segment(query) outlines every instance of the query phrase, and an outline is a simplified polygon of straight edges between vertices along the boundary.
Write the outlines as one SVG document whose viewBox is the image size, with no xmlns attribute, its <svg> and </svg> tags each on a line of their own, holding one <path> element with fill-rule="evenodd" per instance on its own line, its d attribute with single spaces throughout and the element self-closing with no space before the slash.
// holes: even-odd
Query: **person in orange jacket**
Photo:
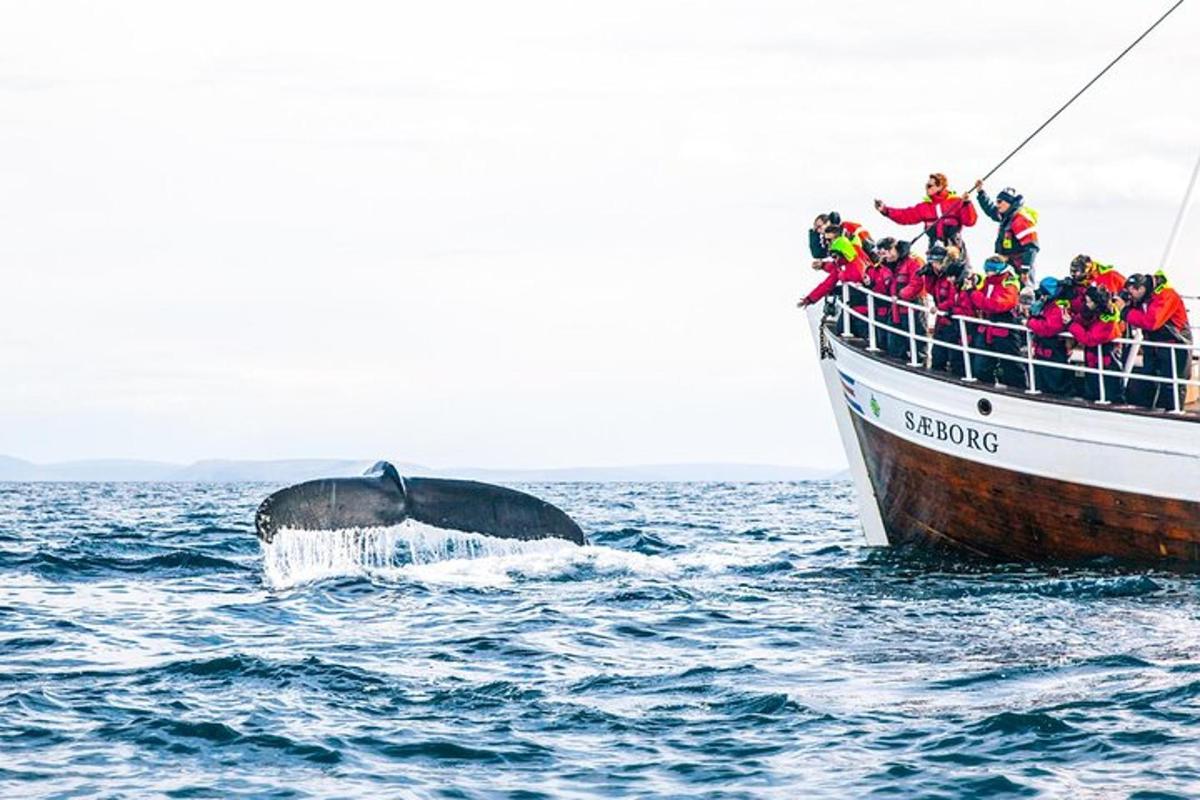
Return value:
<svg viewBox="0 0 1200 800">
<path fill-rule="evenodd" d="M 1085 295 L 1088 287 L 1092 285 L 1100 285 L 1105 287 L 1113 298 L 1117 297 L 1124 288 L 1126 278 L 1112 266 L 1100 264 L 1087 255 L 1081 254 L 1075 257 L 1070 264 L 1068 285 L 1071 289 L 1070 301 L 1072 314 L 1078 315 L 1083 312 Z"/>
<path fill-rule="evenodd" d="M 1109 293 L 1111 297 L 1117 297 L 1124 288 L 1126 278 L 1112 266 L 1099 263 L 1087 254 L 1079 254 L 1072 261 L 1070 267 L 1070 276 L 1078 283 L 1103 286 Z"/>
<path fill-rule="evenodd" d="M 1004 256 L 1024 285 L 1032 283 L 1032 271 L 1040 246 L 1037 231 L 1038 213 L 1024 204 L 1024 197 L 1011 187 L 1006 187 L 999 192 L 994 203 L 983 188 L 982 181 L 977 181 L 974 186 L 981 209 L 990 218 L 999 223 L 998 231 L 994 247 L 995 253 Z"/>
<path fill-rule="evenodd" d="M 1033 334 L 1033 355 L 1039 360 L 1064 365 L 1060 367 L 1035 365 L 1034 372 L 1037 390 L 1053 395 L 1066 396 L 1074 393 L 1074 374 L 1066 367 L 1069 357 L 1069 340 L 1061 335 L 1067 332 L 1073 318 L 1069 296 L 1073 290 L 1070 285 L 1065 286 L 1057 278 L 1047 277 L 1039 283 L 1026 325 Z"/>
<path fill-rule="evenodd" d="M 1142 329 L 1143 340 L 1151 343 L 1172 344 L 1192 346 L 1193 338 L 1186 308 L 1181 297 L 1170 285 L 1165 275 L 1160 271 L 1154 275 L 1134 274 L 1127 280 L 1123 294 L 1128 299 L 1122 314 L 1129 327 Z M 1185 347 L 1173 348 L 1151 346 L 1141 346 L 1142 364 L 1134 372 L 1170 379 L 1173 375 L 1180 379 L 1187 379 L 1191 351 Z M 1140 380 L 1130 380 L 1127 395 L 1130 402 L 1150 408 L 1174 409 L 1177 403 L 1167 383 Z M 1186 385 L 1178 387 L 1178 405 L 1182 409 L 1186 393 Z"/>
<path fill-rule="evenodd" d="M 889 206 L 880 199 L 874 201 L 876 209 L 891 221 L 904 225 L 923 224 L 930 247 L 935 243 L 958 246 L 965 259 L 966 251 L 962 235 L 962 228 L 973 226 L 977 220 L 977 212 L 969 198 L 961 197 L 949 189 L 948 180 L 943 173 L 932 173 L 928 178 L 925 186 L 926 194 L 924 200 L 912 206 L 902 208 Z"/>
<path fill-rule="evenodd" d="M 1069 332 L 1083 349 L 1086 368 L 1097 370 L 1102 363 L 1104 371 L 1104 398 L 1106 402 L 1119 403 L 1123 402 L 1121 363 L 1121 346 L 1114 341 L 1124 334 L 1124 324 L 1108 290 L 1104 286 L 1092 285 L 1086 290 L 1083 311 L 1070 323 Z M 1093 402 L 1100 399 L 1100 376 L 1095 373 L 1084 373 L 1082 397 Z"/>
<path fill-rule="evenodd" d="M 1020 348 L 1023 336 L 1020 332 L 996 325 L 978 325 L 973 338 L 973 347 L 987 352 L 971 354 L 973 377 L 986 383 L 1001 382 L 1010 387 L 1024 389 L 1027 381 L 1024 365 L 1020 361 Z M 1019 301 L 1021 282 L 1014 270 L 1002 256 L 993 255 L 984 263 L 985 273 L 969 293 L 971 304 L 977 315 L 991 322 L 1013 324 L 1017 321 L 1014 312 Z"/>
</svg>

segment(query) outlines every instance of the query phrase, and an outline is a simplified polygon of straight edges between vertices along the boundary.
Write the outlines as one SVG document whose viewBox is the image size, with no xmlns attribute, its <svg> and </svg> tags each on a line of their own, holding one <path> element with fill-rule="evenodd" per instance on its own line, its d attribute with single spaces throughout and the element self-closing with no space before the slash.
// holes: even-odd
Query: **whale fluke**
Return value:
<svg viewBox="0 0 1200 800">
<path fill-rule="evenodd" d="M 557 537 L 584 545 L 583 531 L 569 516 L 555 506 L 523 492 L 479 482 L 447 479 L 401 477 L 390 463 L 380 461 L 361 477 L 319 479 L 298 484 L 270 494 L 259 507 L 255 522 L 258 537 L 269 544 L 279 529 L 330 530 L 393 526 L 410 519 L 436 527 L 483 534 L 500 538 L 527 540 Z"/>
</svg>

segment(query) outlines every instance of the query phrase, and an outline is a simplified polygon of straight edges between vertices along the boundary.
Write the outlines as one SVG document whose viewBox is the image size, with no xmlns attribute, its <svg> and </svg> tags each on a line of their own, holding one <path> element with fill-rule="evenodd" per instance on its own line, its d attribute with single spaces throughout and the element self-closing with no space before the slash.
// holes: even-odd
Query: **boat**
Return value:
<svg viewBox="0 0 1200 800">
<path fill-rule="evenodd" d="M 857 494 L 862 525 L 868 544 L 941 549 L 990 559 L 1033 562 L 1081 562 L 1101 560 L 1189 569 L 1200 568 L 1200 412 L 1193 389 L 1170 410 L 1155 410 L 1055 396 L 983 383 L 970 377 L 931 372 L 913 344 L 931 342 L 914 324 L 890 326 L 875 321 L 874 303 L 893 301 L 859 286 L 870 306 L 866 315 L 853 311 L 844 286 L 840 295 L 806 309 L 820 365 Z M 874 346 L 882 330 L 909 338 L 909 354 L 900 361 Z M 1176 377 L 1175 384 L 1200 387 L 1195 373 L 1197 348 L 1191 347 L 1193 371 Z M 850 319 L 861 319 L 867 335 L 852 336 Z M 934 313 L 921 306 L 906 304 L 908 317 Z M 1025 366 L 1062 367 L 1022 355 Z M 1122 339 L 1131 349 L 1165 345 Z M 1066 367 L 1077 372 L 1089 371 L 1082 364 Z M 970 318 L 954 318 L 955 324 L 970 325 Z M 960 346 L 968 355 L 978 350 Z"/>
<path fill-rule="evenodd" d="M 1115 378 L 1116 362 L 1105 372 L 1103 356 L 1092 369 L 1081 363 L 1062 364 L 1035 359 L 1029 331 L 1022 325 L 986 322 L 1024 339 L 1021 355 L 988 354 L 1015 362 L 1026 374 L 1028 389 L 1007 388 L 974 379 L 969 356 L 982 351 L 966 343 L 948 345 L 961 353 L 967 367 L 962 377 L 931 371 L 932 319 L 941 312 L 855 286 L 852 304 L 848 285 L 842 288 L 806 310 L 823 377 L 858 498 L 861 522 L 868 544 L 942 549 L 984 558 L 1033 562 L 1111 561 L 1200 570 L 1200 367 L 1195 326 L 1187 344 L 1118 338 L 1125 355 L 1120 382 L 1126 386 L 1138 359 L 1155 347 L 1189 352 L 1185 367 L 1170 357 L 1172 376 L 1156 379 L 1173 399 L 1161 411 L 1117 404 L 1105 396 L 1104 383 Z M 988 172 L 975 186 L 977 190 L 1183 4 L 1179 0 Z M 1070 370 L 1077 380 L 1090 373 L 1100 389 L 1094 402 L 1039 392 L 1036 368 Z M 1167 271 L 1200 174 L 1198 159 L 1159 265 Z M 882 336 L 907 338 L 907 354 L 899 360 L 877 346 Z M 874 312 L 879 302 L 899 305 L 901 324 L 881 321 Z M 950 315 L 963 343 L 982 320 Z M 1188 307 L 1190 320 L 1199 319 L 1194 301 Z"/>
</svg>

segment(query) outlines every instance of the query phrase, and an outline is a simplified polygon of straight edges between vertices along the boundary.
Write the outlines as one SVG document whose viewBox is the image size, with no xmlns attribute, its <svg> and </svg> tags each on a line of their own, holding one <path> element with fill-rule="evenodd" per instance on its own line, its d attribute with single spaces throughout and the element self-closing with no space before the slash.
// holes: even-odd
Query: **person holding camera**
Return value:
<svg viewBox="0 0 1200 800">
<path fill-rule="evenodd" d="M 1123 296 L 1128 299 L 1122 314 L 1129 325 L 1142 330 L 1144 340 L 1150 342 L 1192 345 L 1192 334 L 1186 308 L 1181 297 L 1170 285 L 1165 275 L 1160 271 L 1153 275 L 1134 274 L 1126 281 Z M 1173 374 L 1181 380 L 1189 376 L 1190 349 L 1142 346 L 1142 364 L 1133 371 L 1138 374 L 1151 375 L 1169 379 Z M 1127 393 L 1129 402 L 1149 408 L 1174 409 L 1176 401 L 1168 383 L 1130 379 Z M 1186 394 L 1186 386 L 1179 385 L 1178 407 L 1182 409 Z"/>
<path fill-rule="evenodd" d="M 894 266 L 886 259 L 891 247 L 895 244 L 895 240 L 889 237 L 879 241 L 875 252 L 876 257 L 867 268 L 862 282 L 863 286 L 875 293 L 890 298 L 894 296 Z M 888 350 L 891 334 L 883 326 L 890 325 L 893 311 L 891 301 L 876 297 L 874 301 L 874 318 L 876 325 L 876 346 L 882 350 Z M 866 317 L 870 309 L 864 294 L 862 305 L 854 307 L 856 311 Z"/>
<path fill-rule="evenodd" d="M 816 216 L 808 232 L 810 252 L 814 260 L 813 269 L 824 269 L 828 266 L 829 252 L 824 230 L 829 225 L 839 226 L 844 234 L 857 246 L 869 254 L 875 249 L 875 244 L 868 230 L 859 223 L 843 220 L 840 213 L 835 210 Z"/>
<path fill-rule="evenodd" d="M 1124 288 L 1126 278 L 1111 265 L 1102 264 L 1085 254 L 1079 254 L 1072 261 L 1070 267 L 1070 275 L 1077 283 L 1085 285 L 1099 285 L 1104 287 L 1112 297 L 1116 298 Z"/>
<path fill-rule="evenodd" d="M 865 296 L 860 289 L 854 288 L 860 286 L 871 262 L 862 248 L 846 236 L 841 224 L 828 224 L 823 231 L 823 237 L 830 255 L 824 268 L 825 278 L 811 291 L 797 303 L 797 307 L 804 308 L 822 300 L 843 284 L 850 285 L 849 306 L 854 307 L 865 306 Z M 864 321 L 851 317 L 850 324 L 851 334 L 864 338 L 868 332 Z"/>
<path fill-rule="evenodd" d="M 969 298 L 966 281 L 973 285 L 970 273 L 965 270 L 961 260 L 956 261 L 957 271 L 947 272 L 949 252 L 942 244 L 934 244 L 929 251 L 927 264 L 918 271 L 918 275 L 923 278 L 925 291 L 933 300 L 937 313 L 934 329 L 934 341 L 931 360 L 931 369 L 939 372 L 947 370 L 957 377 L 965 377 L 965 367 L 962 348 L 964 344 L 960 323 L 952 316 L 974 316 L 974 310 Z"/>
<path fill-rule="evenodd" d="M 975 378 L 986 383 L 1002 383 L 1013 388 L 1025 389 L 1027 381 L 1026 371 L 1020 360 L 1020 347 L 1024 336 L 1020 332 L 998 325 L 979 325 L 973 337 L 973 347 L 987 352 L 975 353 L 972 357 L 972 371 Z M 1014 312 L 1019 300 L 1021 281 L 1014 269 L 1002 256 L 993 255 L 984 262 L 985 274 L 969 292 L 970 303 L 977 313 L 990 322 L 1015 324 L 1016 320 Z"/>
<path fill-rule="evenodd" d="M 919 273 L 923 266 L 920 258 L 912 254 L 909 242 L 902 240 L 894 240 L 885 251 L 881 251 L 881 256 L 891 267 L 893 274 L 893 296 L 896 300 L 919 306 L 922 310 L 913 309 L 898 302 L 893 303 L 891 320 L 893 327 L 905 332 L 909 331 L 909 315 L 913 317 L 912 329 L 917 337 L 926 336 L 926 315 L 923 310 L 926 296 L 926 281 Z M 910 357 L 908 335 L 894 334 L 889 340 L 888 353 L 895 358 L 906 359 Z M 923 362 L 925 349 L 924 344 L 918 341 L 916 345 L 916 359 Z"/>
<path fill-rule="evenodd" d="M 1101 363 L 1106 371 L 1104 378 L 1104 398 L 1107 402 L 1118 403 L 1123 402 L 1122 374 L 1119 365 L 1121 346 L 1114 341 L 1123 335 L 1124 329 L 1121 314 L 1107 289 L 1099 285 L 1091 285 L 1085 290 L 1083 311 L 1069 325 L 1069 333 L 1084 349 L 1085 366 L 1091 369 L 1098 369 Z M 1100 399 L 1100 375 L 1093 373 L 1084 373 L 1082 397 L 1093 402 Z"/>
<path fill-rule="evenodd" d="M 1085 254 L 1079 254 L 1071 261 L 1069 269 L 1069 280 L 1060 283 L 1064 290 L 1070 289 L 1070 297 L 1072 312 L 1077 315 L 1082 312 L 1087 288 L 1092 285 L 1100 285 L 1107 289 L 1111 297 L 1116 298 L 1124 288 L 1125 278 L 1113 266 L 1100 264 Z"/>
<path fill-rule="evenodd" d="M 1048 277 L 1039 282 L 1026 326 L 1033 334 L 1032 344 L 1034 357 L 1039 360 L 1063 364 L 1061 368 L 1050 366 L 1034 365 L 1035 384 L 1038 390 L 1052 395 L 1067 396 L 1074 394 L 1075 375 L 1066 367 L 1070 352 L 1069 339 L 1061 335 L 1067 332 L 1073 319 L 1069 288 L 1056 278 Z"/>
</svg>

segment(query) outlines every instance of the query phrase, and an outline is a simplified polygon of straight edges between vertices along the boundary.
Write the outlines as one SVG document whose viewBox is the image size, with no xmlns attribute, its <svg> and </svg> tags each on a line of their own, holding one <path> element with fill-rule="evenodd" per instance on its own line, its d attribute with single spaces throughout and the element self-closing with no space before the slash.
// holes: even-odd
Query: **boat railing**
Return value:
<svg viewBox="0 0 1200 800">
<path fill-rule="evenodd" d="M 1195 365 L 1200 354 L 1200 346 L 1194 344 L 1153 341 L 1142 338 L 1140 329 L 1131 337 L 1121 337 L 1103 345 L 1094 346 L 1097 366 L 1040 359 L 1035 356 L 1034 335 L 1024 324 L 995 321 L 973 316 L 950 314 L 923 303 L 916 303 L 878 292 L 859 284 L 841 284 L 841 295 L 830 296 L 840 312 L 840 337 L 852 338 L 852 320 L 858 319 L 866 328 L 866 350 L 879 353 L 879 332 L 904 337 L 908 343 L 908 362 L 911 367 L 929 367 L 934 347 L 962 353 L 964 375 L 959 379 L 966 383 L 976 383 L 971 357 L 979 355 L 1020 364 L 1027 377 L 1026 394 L 1039 395 L 1036 367 L 1097 376 L 1097 399 L 1088 402 L 1101 406 L 1112 405 L 1105 379 L 1120 375 L 1123 388 L 1131 381 L 1142 381 L 1169 385 L 1174 401 L 1169 413 L 1184 414 L 1186 403 L 1179 389 L 1200 391 L 1200 379 L 1196 375 Z M 971 325 L 1006 329 L 1023 338 L 1026 350 L 1025 355 L 1014 355 L 972 346 Z M 1140 352 L 1153 349 L 1170 350 L 1171 377 L 1132 371 Z M 885 302 L 889 308 L 900 307 L 905 310 L 903 327 L 877 318 L 876 307 Z M 958 342 L 938 340 L 933 334 L 940 317 L 959 327 Z M 1113 368 L 1120 361 L 1110 352 L 1115 364 L 1105 369 L 1104 348 L 1110 345 L 1121 345 L 1126 355 L 1124 365 L 1119 369 Z M 866 314 L 856 310 L 851 303 L 851 290 L 865 295 Z M 1188 351 L 1187 366 L 1181 376 L 1176 352 Z M 1078 349 L 1085 350 L 1069 333 L 1061 333 L 1058 337 L 1073 342 Z M 919 315 L 925 320 L 925 333 L 918 330 L 917 319 Z M 918 344 L 925 344 L 923 365 Z"/>
</svg>

